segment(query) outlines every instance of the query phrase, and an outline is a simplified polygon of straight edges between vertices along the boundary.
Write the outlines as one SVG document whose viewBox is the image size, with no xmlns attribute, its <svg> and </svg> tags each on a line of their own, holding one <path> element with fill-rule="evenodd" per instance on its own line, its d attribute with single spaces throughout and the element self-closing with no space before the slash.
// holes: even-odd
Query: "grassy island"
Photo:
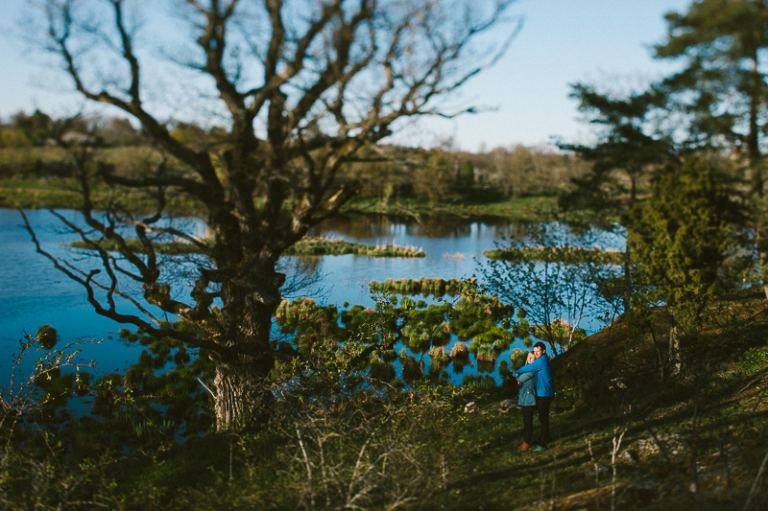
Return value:
<svg viewBox="0 0 768 511">
<path fill-rule="evenodd" d="M 424 257 L 425 253 L 421 248 L 409 247 L 401 247 L 394 245 L 369 245 L 349 242 L 336 238 L 316 237 L 318 238 L 306 238 L 287 250 L 283 255 L 290 256 L 310 256 L 355 254 L 370 257 Z M 198 253 L 204 252 L 203 248 L 190 243 L 171 242 L 154 244 L 155 250 L 159 253 L 170 255 L 178 255 Z M 134 253 L 144 253 L 144 248 L 139 240 L 135 239 L 126 240 L 127 245 Z M 116 251 L 118 247 L 115 243 L 109 240 L 101 240 L 97 246 L 108 251 Z M 72 248 L 89 249 L 94 249 L 98 247 L 84 241 L 80 240 L 70 243 Z M 206 239 L 201 242 L 205 248 L 210 244 Z"/>
<path fill-rule="evenodd" d="M 370 257 L 426 257 L 423 249 L 410 246 L 403 247 L 395 245 L 371 245 L 348 242 L 339 238 L 316 237 L 304 239 L 288 249 L 284 254 L 288 256 L 307 256 L 340 255 L 352 254 Z"/>
<path fill-rule="evenodd" d="M 440 297 L 445 295 L 454 296 L 459 296 L 468 292 L 473 292 L 477 289 L 477 284 L 475 280 L 457 279 L 446 279 L 436 278 L 434 279 L 423 278 L 419 279 L 388 279 L 383 282 L 370 282 L 369 286 L 371 293 L 382 293 L 386 292 L 407 295 L 416 295 L 421 294 L 425 296 L 433 296 Z"/>
</svg>

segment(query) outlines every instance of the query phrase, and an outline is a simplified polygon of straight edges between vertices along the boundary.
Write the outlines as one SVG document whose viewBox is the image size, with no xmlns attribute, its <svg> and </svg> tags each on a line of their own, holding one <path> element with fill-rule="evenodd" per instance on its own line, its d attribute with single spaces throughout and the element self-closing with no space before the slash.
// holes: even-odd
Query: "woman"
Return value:
<svg viewBox="0 0 768 511">
<path fill-rule="evenodd" d="M 548 448 L 550 437 L 549 418 L 550 410 L 554 397 L 554 384 L 551 361 L 549 357 L 546 353 L 546 347 L 544 343 L 540 341 L 534 344 L 533 354 L 535 360 L 518 369 L 515 376 L 526 373 L 535 373 L 536 403 L 539 420 L 541 424 L 541 436 L 537 443 L 536 451 L 541 452 Z"/>
<path fill-rule="evenodd" d="M 527 372 L 528 373 L 514 374 L 519 386 L 518 404 L 521 410 L 523 418 L 523 432 L 524 440 L 519 449 L 522 453 L 531 448 L 533 429 L 533 420 L 535 412 L 537 408 L 536 403 L 535 373 Z M 535 359 L 534 353 L 530 352 L 527 357 L 526 364 L 532 363 Z"/>
</svg>

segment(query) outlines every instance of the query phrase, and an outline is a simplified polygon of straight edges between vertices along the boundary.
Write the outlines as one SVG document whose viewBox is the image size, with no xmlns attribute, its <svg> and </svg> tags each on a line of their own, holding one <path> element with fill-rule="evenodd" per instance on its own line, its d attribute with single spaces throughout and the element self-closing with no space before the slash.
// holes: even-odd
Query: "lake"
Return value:
<svg viewBox="0 0 768 511">
<path fill-rule="evenodd" d="M 287 273 L 297 264 L 315 273 L 315 282 L 300 289 L 287 291 L 285 297 L 308 296 L 323 304 L 352 304 L 370 305 L 374 303 L 369 291 L 369 282 L 403 278 L 458 278 L 478 276 L 479 264 L 487 260 L 482 251 L 494 248 L 504 238 L 525 238 L 530 224 L 497 219 L 480 221 L 448 217 L 431 217 L 416 221 L 393 220 L 385 217 L 342 217 L 327 222 L 312 231 L 310 235 L 342 238 L 351 242 L 384 245 L 412 246 L 423 249 L 427 255 L 422 258 L 371 258 L 351 255 L 308 258 L 283 258 Z M 59 347 L 74 339 L 88 340 L 105 339 L 104 344 L 87 346 L 83 356 L 97 360 L 100 371 L 122 370 L 136 360 L 137 347 L 119 340 L 118 331 L 124 326 L 94 313 L 87 302 L 84 289 L 55 269 L 50 261 L 37 253 L 18 211 L 0 208 L 0 237 L 2 241 L 3 263 L 0 267 L 0 354 L 0 375 L 8 373 L 9 356 L 25 333 L 35 333 L 40 325 L 49 323 L 59 331 Z M 73 251 L 66 245 L 77 237 L 66 232 L 58 220 L 47 211 L 31 210 L 26 213 L 43 247 L 56 256 L 72 255 Z M 605 248 L 623 248 L 624 239 L 620 235 L 604 232 L 591 241 Z M 205 228 L 197 219 L 181 219 L 186 230 L 200 234 Z M 600 325 L 598 321 L 588 321 L 583 325 L 590 334 Z M 553 223 L 549 228 L 566 233 L 568 227 Z M 74 211 L 61 211 L 67 218 L 75 220 L 79 217 Z"/>
</svg>

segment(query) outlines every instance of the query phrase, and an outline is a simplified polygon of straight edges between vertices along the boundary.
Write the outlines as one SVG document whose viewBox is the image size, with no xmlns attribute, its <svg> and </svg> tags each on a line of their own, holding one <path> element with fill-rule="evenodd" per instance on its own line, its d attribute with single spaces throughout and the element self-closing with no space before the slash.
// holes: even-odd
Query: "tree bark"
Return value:
<svg viewBox="0 0 768 511">
<path fill-rule="evenodd" d="M 236 280 L 228 281 L 223 285 L 221 319 L 224 350 L 216 354 L 216 376 L 214 382 L 216 397 L 215 409 L 218 432 L 232 429 L 240 429 L 266 422 L 269 418 L 273 397 L 267 382 L 275 363 L 273 347 L 270 342 L 272 318 L 281 300 L 280 288 L 284 282 L 285 276 L 274 271 L 274 264 L 247 261 L 240 264 L 250 269 Z"/>
<path fill-rule="evenodd" d="M 669 377 L 676 377 L 680 375 L 682 371 L 682 354 L 680 349 L 679 328 L 677 325 L 673 325 L 670 329 L 669 336 L 669 345 L 668 364 L 670 368 Z"/>
<path fill-rule="evenodd" d="M 215 404 L 216 428 L 218 432 L 247 428 L 251 426 L 263 424 L 268 420 L 272 406 L 273 396 L 266 382 L 270 367 L 274 365 L 274 360 L 270 355 L 269 360 L 262 360 L 260 364 L 250 361 L 232 362 L 228 361 L 216 363 L 216 374 L 214 382 L 215 390 Z"/>
</svg>

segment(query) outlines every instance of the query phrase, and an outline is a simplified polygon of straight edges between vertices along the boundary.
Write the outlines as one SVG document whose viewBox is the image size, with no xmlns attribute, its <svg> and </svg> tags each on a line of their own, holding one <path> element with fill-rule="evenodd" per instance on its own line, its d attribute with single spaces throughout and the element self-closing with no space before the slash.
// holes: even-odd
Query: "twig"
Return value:
<svg viewBox="0 0 768 511">
<path fill-rule="evenodd" d="M 655 432 L 651 426 L 647 421 L 647 419 L 643 418 L 643 421 L 647 429 L 648 429 L 657 445 L 662 453 L 666 461 L 668 462 L 671 466 L 672 462 L 665 449 L 663 445 L 660 441 Z"/>
<path fill-rule="evenodd" d="M 593 462 L 595 472 L 596 498 L 596 510 L 600 511 L 600 500 L 599 471 L 599 465 L 596 461 L 594 457 L 593 452 L 591 441 L 587 437 L 586 440 L 591 461 Z"/>
<path fill-rule="evenodd" d="M 626 428 L 619 436 L 617 440 L 616 435 L 616 431 L 614 431 L 614 435 L 612 441 L 613 446 L 611 455 L 612 475 L 611 498 L 611 511 L 615 511 L 616 478 L 617 474 L 615 459 L 616 461 L 616 455 L 620 448 L 623 437 L 626 432 Z"/>
<path fill-rule="evenodd" d="M 312 489 L 312 472 L 311 463 L 307 454 L 301 434 L 300 428 L 296 425 L 295 429 L 299 445 L 302 452 L 304 463 L 307 471 L 307 475 L 309 483 L 310 503 L 310 508 L 314 510 L 315 506 L 314 493 Z"/>
<path fill-rule="evenodd" d="M 751 386 L 762 379 L 765 378 L 768 372 L 768 368 L 762 370 L 757 373 L 757 376 L 750 381 L 742 388 L 736 393 L 739 394 L 743 392 Z"/>
<path fill-rule="evenodd" d="M 206 391 L 211 395 L 214 400 L 216 400 L 216 396 L 214 392 L 198 377 L 196 377 L 197 380 Z"/>
</svg>

